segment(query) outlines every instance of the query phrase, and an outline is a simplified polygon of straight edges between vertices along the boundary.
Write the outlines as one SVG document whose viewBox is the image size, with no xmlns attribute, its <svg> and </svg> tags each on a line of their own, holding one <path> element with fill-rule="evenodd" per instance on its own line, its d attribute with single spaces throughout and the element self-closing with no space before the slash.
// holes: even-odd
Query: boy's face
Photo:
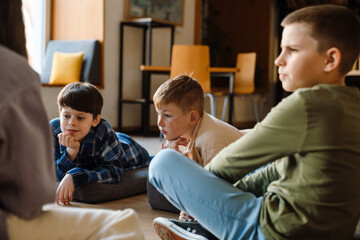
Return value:
<svg viewBox="0 0 360 240">
<path fill-rule="evenodd" d="M 160 130 L 164 136 L 166 140 L 170 141 L 178 138 L 182 136 L 190 140 L 192 134 L 191 130 L 192 130 L 190 123 L 190 112 L 185 114 L 181 110 L 176 104 L 170 103 L 168 104 L 164 104 L 156 106 L 156 110 L 158 117 L 157 123 Z"/>
<path fill-rule="evenodd" d="M 78 141 L 82 142 L 85 137 L 89 132 L 91 128 L 91 127 L 95 127 L 99 122 L 100 118 L 99 114 L 98 117 L 94 119 L 92 114 L 90 113 L 78 111 L 66 106 L 65 106 L 61 108 L 60 113 L 60 123 L 61 129 L 63 133 L 68 134 L 74 137 L 75 140 Z"/>
<path fill-rule="evenodd" d="M 308 25 L 301 23 L 294 23 L 285 26 L 282 37 L 281 45 L 282 51 L 275 61 L 275 65 L 278 66 L 278 70 L 279 78 L 282 82 L 284 90 L 292 92 L 299 88 L 311 87 L 320 83 L 323 79 L 326 56 L 326 51 L 320 54 L 317 50 L 317 41 L 310 36 L 310 28 Z"/>
</svg>

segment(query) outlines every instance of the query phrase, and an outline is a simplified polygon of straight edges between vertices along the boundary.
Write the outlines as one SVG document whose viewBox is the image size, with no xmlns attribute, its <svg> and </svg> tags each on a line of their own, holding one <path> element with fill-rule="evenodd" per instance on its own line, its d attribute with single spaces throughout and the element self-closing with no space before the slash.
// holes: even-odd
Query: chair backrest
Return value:
<svg viewBox="0 0 360 240">
<path fill-rule="evenodd" d="M 239 53 L 237 56 L 236 68 L 237 68 L 235 76 L 235 79 L 234 94 L 250 94 L 254 92 L 255 90 L 255 76 L 256 58 L 256 54 L 255 52 L 251 52 L 249 53 Z"/>
<path fill-rule="evenodd" d="M 62 52 L 67 53 L 82 52 L 84 53 L 83 58 L 81 78 L 81 82 L 87 82 L 91 83 L 95 85 L 101 85 L 100 70 L 101 66 L 100 57 L 100 42 L 95 39 L 89 39 L 85 40 L 49 40 L 46 51 L 45 60 L 42 68 L 41 79 L 41 83 L 49 83 L 53 62 L 53 56 L 55 52 Z"/>
<path fill-rule="evenodd" d="M 173 78 L 179 75 L 185 74 L 193 77 L 199 82 L 203 89 L 204 93 L 208 93 L 211 91 L 210 72 L 210 54 L 209 47 L 205 45 L 173 45 L 172 52 L 171 64 L 170 73 L 170 78 Z"/>
</svg>

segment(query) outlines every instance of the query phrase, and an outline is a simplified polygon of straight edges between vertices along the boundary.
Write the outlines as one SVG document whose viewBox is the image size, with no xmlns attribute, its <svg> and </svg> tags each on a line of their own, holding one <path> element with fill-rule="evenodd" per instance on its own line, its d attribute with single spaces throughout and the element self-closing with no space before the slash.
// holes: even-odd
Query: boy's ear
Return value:
<svg viewBox="0 0 360 240">
<path fill-rule="evenodd" d="M 200 116 L 198 112 L 199 111 L 193 110 L 191 110 L 190 113 L 190 118 L 189 125 L 191 126 L 196 125 L 200 118 Z"/>
<path fill-rule="evenodd" d="M 93 119 L 92 126 L 92 127 L 96 127 L 99 123 L 101 118 L 101 115 L 99 114 Z"/>
<path fill-rule="evenodd" d="M 326 57 L 324 71 L 326 72 L 330 72 L 337 68 L 339 66 L 341 59 L 341 53 L 339 49 L 334 47 L 329 49 L 328 49 L 326 53 Z"/>
</svg>

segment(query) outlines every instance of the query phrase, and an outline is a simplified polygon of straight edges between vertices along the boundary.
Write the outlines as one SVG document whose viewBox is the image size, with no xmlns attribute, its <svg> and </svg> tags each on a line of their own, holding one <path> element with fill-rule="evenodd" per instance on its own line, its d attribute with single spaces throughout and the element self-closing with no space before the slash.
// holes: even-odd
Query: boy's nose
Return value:
<svg viewBox="0 0 360 240">
<path fill-rule="evenodd" d="M 75 118 L 70 118 L 68 123 L 71 125 L 74 125 L 75 123 Z"/>
<path fill-rule="evenodd" d="M 277 66 L 284 66 L 285 64 L 285 63 L 281 54 L 275 59 L 274 64 Z"/>
<path fill-rule="evenodd" d="M 163 122 L 161 117 L 158 117 L 158 121 L 157 122 L 158 126 L 164 126 Z"/>
</svg>

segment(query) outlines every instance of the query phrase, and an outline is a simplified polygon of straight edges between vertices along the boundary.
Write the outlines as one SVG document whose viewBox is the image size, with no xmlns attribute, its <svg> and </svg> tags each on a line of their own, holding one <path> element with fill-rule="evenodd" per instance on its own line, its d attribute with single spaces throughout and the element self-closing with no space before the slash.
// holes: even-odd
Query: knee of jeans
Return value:
<svg viewBox="0 0 360 240">
<path fill-rule="evenodd" d="M 164 149 L 155 155 L 155 156 L 151 161 L 149 167 L 149 174 L 148 176 L 151 183 L 151 179 L 156 178 L 160 176 L 164 176 L 164 174 L 170 173 L 172 168 L 174 168 L 174 162 L 176 162 L 179 157 L 179 155 L 182 156 L 181 154 L 174 150 L 170 149 Z"/>
</svg>

